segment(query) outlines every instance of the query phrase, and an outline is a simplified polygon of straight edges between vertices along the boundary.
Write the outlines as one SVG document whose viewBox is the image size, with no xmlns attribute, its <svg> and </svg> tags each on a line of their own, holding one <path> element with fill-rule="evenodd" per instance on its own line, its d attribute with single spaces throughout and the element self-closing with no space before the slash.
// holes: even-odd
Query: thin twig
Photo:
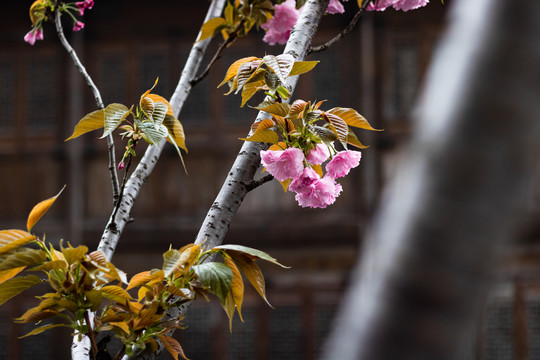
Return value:
<svg viewBox="0 0 540 360">
<path fill-rule="evenodd" d="M 209 72 L 216 62 L 220 57 L 223 51 L 226 47 L 230 45 L 238 38 L 237 34 L 243 25 L 245 20 L 242 20 L 232 33 L 231 33 L 227 39 L 222 42 L 213 57 L 208 64 L 204 71 L 198 76 L 190 81 L 190 85 L 193 86 L 200 82 L 207 76 Z"/>
<path fill-rule="evenodd" d="M 98 350 L 94 331 L 91 323 L 90 316 L 88 311 L 86 311 L 84 315 L 85 321 L 87 325 L 89 330 L 88 332 L 88 336 L 90 340 L 91 345 L 91 349 L 93 357 L 94 358 L 95 358 L 98 352 Z"/>
<path fill-rule="evenodd" d="M 308 55 L 310 54 L 319 52 L 327 50 L 331 46 L 335 44 L 352 31 L 358 22 L 362 14 L 364 13 L 365 9 L 373 0 L 369 0 L 364 2 L 345 29 L 333 38 L 324 44 L 319 46 L 313 47 L 310 48 L 307 53 Z"/>
<path fill-rule="evenodd" d="M 115 223 L 114 220 L 115 219 L 121 204 L 121 200 L 123 196 L 126 184 L 129 178 L 128 175 L 129 171 L 132 161 L 133 156 L 129 153 L 127 163 L 125 167 L 125 171 L 121 187 L 118 196 L 119 200 L 115 202 L 114 207 L 113 213 L 112 214 L 111 219 L 113 219 L 113 227 Z"/>
<path fill-rule="evenodd" d="M 97 87 L 88 73 L 72 47 L 67 40 L 65 36 L 61 22 L 61 14 L 58 6 L 56 6 L 54 21 L 58 37 L 61 43 L 72 59 L 76 68 L 81 74 L 90 88 L 94 96 L 95 101 L 99 109 L 104 109 L 103 100 Z M 119 194 L 119 183 L 116 168 L 115 149 L 113 137 L 110 133 L 107 137 L 108 150 L 109 156 L 109 163 L 108 165 L 112 184 L 113 198 L 115 202 L 118 202 Z"/>
<path fill-rule="evenodd" d="M 257 180 L 253 180 L 246 185 L 246 191 L 249 192 L 266 183 L 274 179 L 275 178 L 271 175 L 269 174 Z"/>
</svg>

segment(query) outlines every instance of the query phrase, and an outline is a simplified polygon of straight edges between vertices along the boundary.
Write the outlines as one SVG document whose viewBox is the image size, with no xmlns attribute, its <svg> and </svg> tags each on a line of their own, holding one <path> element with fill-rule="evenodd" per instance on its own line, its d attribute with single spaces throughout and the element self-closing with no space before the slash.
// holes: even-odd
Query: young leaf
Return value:
<svg viewBox="0 0 540 360">
<path fill-rule="evenodd" d="M 290 108 L 289 114 L 291 117 L 299 114 L 302 113 L 308 104 L 306 101 L 299 99 L 293 102 Z"/>
<path fill-rule="evenodd" d="M 308 72 L 312 70 L 319 62 L 320 61 L 295 61 L 289 75 L 290 76 L 300 75 Z"/>
<path fill-rule="evenodd" d="M 245 63 L 241 65 L 239 69 L 236 77 L 237 83 L 237 87 L 236 93 L 246 84 L 252 81 L 256 74 L 259 75 L 263 75 L 264 71 L 262 68 L 261 71 L 257 71 L 261 67 L 262 63 L 261 61 L 252 61 L 254 62 Z"/>
<path fill-rule="evenodd" d="M 36 239 L 36 237 L 27 232 L 20 230 L 13 229 L 11 230 L 6 230 L 0 231 L 0 254 L 5 253 L 24 245 Z"/>
<path fill-rule="evenodd" d="M 67 141 L 78 137 L 81 135 L 91 131 L 99 129 L 104 127 L 105 112 L 103 108 L 92 112 L 84 116 L 75 127 L 73 134 L 64 141 Z"/>
<path fill-rule="evenodd" d="M 243 301 L 244 291 L 244 285 L 241 273 L 240 272 L 234 262 L 230 258 L 225 258 L 225 262 L 228 267 L 232 270 L 233 276 L 231 284 L 231 290 L 226 298 L 232 300 L 232 310 L 230 304 L 225 304 L 229 305 L 226 309 L 229 318 L 230 326 L 230 331 L 232 331 L 232 323 L 234 312 L 235 306 L 241 320 L 243 321 L 241 310 L 242 305 Z"/>
<path fill-rule="evenodd" d="M 165 277 L 167 277 L 174 273 L 178 268 L 180 266 L 179 262 L 181 255 L 180 251 L 179 251 L 175 249 L 171 249 L 169 250 L 163 254 L 163 267 L 162 267 Z"/>
<path fill-rule="evenodd" d="M 167 105 L 167 110 L 166 115 L 173 116 L 174 116 L 174 112 L 172 107 L 171 105 L 166 99 L 159 95 L 150 93 L 146 97 L 150 98 L 154 103 L 157 102 L 161 102 Z"/>
<path fill-rule="evenodd" d="M 11 269 L 23 266 L 31 266 L 41 264 L 46 260 L 46 256 L 45 252 L 39 249 L 23 248 L 11 253 L 6 253 L 0 260 L 0 271 Z"/>
<path fill-rule="evenodd" d="M 31 272 L 38 271 L 43 271 L 47 272 L 54 269 L 66 269 L 67 267 L 67 262 L 63 260 L 51 260 L 53 261 L 48 261 L 45 263 L 41 265 L 39 265 L 29 269 L 28 271 L 33 271 Z"/>
<path fill-rule="evenodd" d="M 38 277 L 33 275 L 22 277 L 18 277 L 7 280 L 0 285 L 0 305 L 4 304 L 5 302 L 29 288 L 41 282 L 41 281 Z"/>
<path fill-rule="evenodd" d="M 224 303 L 227 295 L 230 290 L 233 274 L 232 270 L 225 264 L 213 262 L 209 262 L 198 265 L 192 267 L 198 278 L 205 287 L 219 298 L 222 304 Z"/>
<path fill-rule="evenodd" d="M 52 328 L 59 327 L 70 327 L 66 324 L 59 323 L 55 324 L 50 324 L 33 329 L 33 330 L 26 334 L 18 338 L 21 339 L 30 336 L 36 335 L 41 333 Z"/>
<path fill-rule="evenodd" d="M 241 107 L 243 107 L 248 100 L 255 95 L 256 92 L 264 88 L 265 82 L 262 80 L 258 80 L 260 81 L 251 82 L 244 85 L 242 89 L 242 95 L 241 93 L 242 98 Z"/>
<path fill-rule="evenodd" d="M 274 72 L 278 77 L 282 84 L 286 84 L 286 79 L 289 75 L 292 69 L 294 62 L 294 57 L 289 54 L 282 54 L 277 56 L 269 55 L 264 56 L 263 59 L 264 64 Z"/>
<path fill-rule="evenodd" d="M 33 227 L 37 222 L 49 209 L 55 201 L 60 194 L 61 194 L 65 187 L 65 185 L 58 194 L 46 200 L 42 201 L 36 205 L 34 207 L 31 211 L 28 218 L 27 223 L 27 229 L 29 233 Z"/>
<path fill-rule="evenodd" d="M 150 121 L 146 121 L 144 122 L 138 122 L 137 125 L 141 128 L 142 132 L 146 135 L 148 140 L 150 144 L 154 145 L 158 144 L 161 140 L 168 135 L 168 131 L 166 127 L 162 124 L 157 125 Z"/>
<path fill-rule="evenodd" d="M 20 266 L 22 267 L 19 267 L 7 270 L 1 271 L 0 272 L 0 284 L 12 278 L 22 271 L 23 269 L 24 271 L 25 266 Z"/>
<path fill-rule="evenodd" d="M 114 103 L 108 105 L 105 109 L 104 130 L 104 134 L 99 138 L 103 138 L 110 134 L 131 112 L 131 109 L 129 109 L 123 104 Z"/>
<path fill-rule="evenodd" d="M 236 77 L 240 67 L 242 64 L 256 60 L 259 60 L 259 58 L 251 56 L 252 57 L 246 57 L 235 61 L 229 68 L 224 79 L 218 86 L 218 88 L 222 86 L 224 84 Z"/>
<path fill-rule="evenodd" d="M 169 133 L 172 136 L 167 137 L 167 141 L 172 142 L 170 138 L 172 138 L 177 146 L 187 152 L 188 152 L 187 148 L 185 144 L 185 135 L 183 127 L 180 121 L 173 116 L 168 115 L 168 112 L 162 124 L 167 128 Z"/>
<path fill-rule="evenodd" d="M 164 279 L 165 275 L 161 269 L 156 271 L 145 271 L 134 275 L 131 279 L 126 289 L 127 290 L 143 285 L 150 283 L 160 282 Z"/>
<path fill-rule="evenodd" d="M 209 20 L 202 25 L 199 38 L 196 42 L 201 41 L 212 37 L 223 28 L 227 25 L 227 21 L 224 19 L 220 17 L 216 17 Z"/>
<path fill-rule="evenodd" d="M 335 133 L 341 143 L 346 147 L 346 142 L 349 130 L 347 123 L 340 117 L 332 113 L 323 113 L 323 117 L 330 123 L 332 129 Z"/>
<path fill-rule="evenodd" d="M 80 261 L 88 251 L 88 247 L 81 245 L 75 248 L 74 248 L 69 244 L 68 243 L 68 248 L 65 248 L 61 247 L 61 251 L 68 264 L 73 264 Z"/>
<path fill-rule="evenodd" d="M 258 142 L 262 142 L 274 144 L 278 142 L 279 141 L 279 137 L 277 133 L 276 132 L 272 130 L 262 129 L 258 128 L 256 132 L 252 135 L 247 138 L 241 138 L 241 140 L 248 141 Z"/>
<path fill-rule="evenodd" d="M 263 103 L 258 106 L 253 108 L 259 110 L 264 111 L 270 114 L 285 117 L 288 115 L 291 107 L 292 106 L 286 103 L 273 103 L 269 104 L 267 103 Z"/>
<path fill-rule="evenodd" d="M 354 132 L 349 128 L 349 131 L 347 137 L 347 143 L 356 147 L 359 148 L 364 149 L 369 147 L 367 146 L 362 144 L 359 140 Z"/>
<path fill-rule="evenodd" d="M 290 268 L 279 263 L 276 259 L 272 257 L 268 254 L 260 250 L 259 250 L 241 245 L 229 244 L 224 245 L 217 246 L 212 249 L 218 250 L 220 249 L 225 251 L 232 256 L 235 252 L 241 254 L 248 256 L 251 260 L 259 259 L 270 262 L 283 268 Z"/>
<path fill-rule="evenodd" d="M 125 290 L 119 286 L 109 285 L 110 286 L 105 286 L 100 289 L 98 289 L 102 292 L 102 296 L 106 298 L 114 301 L 121 304 L 125 304 L 128 301 L 133 299 L 129 293 Z"/>
<path fill-rule="evenodd" d="M 229 254 L 239 269 L 269 306 L 271 306 L 266 297 L 265 290 L 265 283 L 264 278 L 260 269 L 254 261 L 250 256 L 242 252 L 228 251 Z"/>
<path fill-rule="evenodd" d="M 161 125 L 163 122 L 166 115 L 168 111 L 168 108 L 166 104 L 161 102 L 155 102 L 154 105 L 154 110 L 152 115 L 152 119 L 156 125 Z"/>
<path fill-rule="evenodd" d="M 95 289 L 91 289 L 91 290 L 86 292 L 86 298 L 91 305 L 91 310 L 95 312 L 100 306 L 102 302 L 102 298 L 103 298 L 101 291 Z"/>
<path fill-rule="evenodd" d="M 184 352 L 179 342 L 173 338 L 168 336 L 162 335 L 158 335 L 159 340 L 162 342 L 166 350 L 172 355 L 175 360 L 178 360 L 178 355 L 179 355 L 186 360 L 189 360 L 184 353 Z"/>
<path fill-rule="evenodd" d="M 347 125 L 364 129 L 368 130 L 379 131 L 384 131 L 377 129 L 373 128 L 366 119 L 355 110 L 351 108 L 345 108 L 337 107 L 329 110 L 326 113 L 334 114 L 344 120 Z"/>
<path fill-rule="evenodd" d="M 38 322 L 55 316 L 59 314 L 60 312 L 56 310 L 52 309 L 44 309 L 40 306 L 38 306 L 27 310 L 21 317 L 13 319 L 19 323 Z"/>
</svg>

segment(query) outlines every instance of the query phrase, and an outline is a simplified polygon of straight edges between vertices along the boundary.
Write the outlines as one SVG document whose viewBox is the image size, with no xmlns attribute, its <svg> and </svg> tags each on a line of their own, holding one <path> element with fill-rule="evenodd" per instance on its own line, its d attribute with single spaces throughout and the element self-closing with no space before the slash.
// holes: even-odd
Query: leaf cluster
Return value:
<svg viewBox="0 0 540 360">
<path fill-rule="evenodd" d="M 173 318 L 166 316 L 167 310 L 193 300 L 198 296 L 208 299 L 208 294 L 213 294 L 219 299 L 232 324 L 235 309 L 242 320 L 241 309 L 244 293 L 243 275 L 267 303 L 264 278 L 255 261 L 260 259 L 282 266 L 273 258 L 259 250 L 237 245 L 223 245 L 207 250 L 202 245 L 188 244 L 179 249 L 170 249 L 163 254 L 163 266 L 159 269 L 154 269 L 136 274 L 128 281 L 126 275 L 109 262 L 100 250 L 88 253 L 88 248 L 84 245 L 64 247 L 60 240 L 59 250 L 29 232 L 49 209 L 61 193 L 36 205 L 28 217 L 27 230 L 0 230 L 0 305 L 35 285 L 45 283 L 49 285 L 47 292 L 37 297 L 40 303 L 15 320 L 22 323 L 41 323 L 52 318 L 58 319 L 38 327 L 24 336 L 35 335 L 52 328 L 63 326 L 71 328 L 80 335 L 85 335 L 95 342 L 95 335 L 104 331 L 110 331 L 125 344 L 121 351 L 131 355 L 137 349 L 155 351 L 160 340 L 175 359 L 179 356 L 187 359 L 180 343 L 169 335 L 173 329 L 182 329 L 183 314 Z M 221 262 L 208 261 L 216 255 L 221 255 Z M 96 314 L 91 322 L 90 312 Z"/>
<path fill-rule="evenodd" d="M 289 54 L 281 54 L 276 56 L 272 55 L 267 55 L 262 58 L 252 57 L 246 57 L 235 61 L 228 69 L 224 79 L 218 86 L 219 87 L 227 83 L 229 86 L 229 91 L 226 95 L 231 94 L 234 90 L 235 94 L 241 91 L 242 101 L 241 106 L 244 106 L 246 102 L 260 90 L 266 91 L 267 95 L 277 102 L 288 99 L 290 95 L 290 91 L 286 87 L 286 79 L 291 76 L 299 75 L 307 72 L 311 70 L 317 65 L 318 61 L 295 61 L 293 56 Z"/>
<path fill-rule="evenodd" d="M 331 144 L 336 140 L 340 142 L 345 149 L 350 145 L 363 149 L 368 147 L 362 144 L 351 128 L 357 128 L 374 131 L 381 131 L 372 127 L 366 119 L 354 109 L 350 108 L 335 107 L 326 111 L 321 110 L 322 101 L 312 104 L 303 100 L 295 100 L 293 104 L 265 102 L 254 108 L 269 113 L 272 117 L 253 123 L 250 136 L 241 140 L 247 141 L 264 142 L 273 144 L 274 148 L 296 147 L 302 149 L 306 154 L 319 143 Z"/>
<path fill-rule="evenodd" d="M 252 28 L 258 29 L 273 16 L 274 6 L 271 0 L 233 0 L 226 5 L 224 12 L 223 17 L 217 17 L 209 20 L 203 24 L 198 41 L 213 37 L 220 32 L 225 41 L 232 36 L 239 37 L 247 35 Z"/>
<path fill-rule="evenodd" d="M 152 145 L 156 145 L 164 138 L 175 147 L 182 163 L 184 163 L 180 149 L 187 151 L 183 126 L 175 116 L 172 107 L 168 101 L 159 95 L 151 93 L 158 82 L 157 78 L 152 88 L 143 93 L 135 110 L 133 105 L 129 108 L 123 104 L 115 103 L 110 104 L 104 109 L 94 111 L 84 116 L 76 125 L 73 134 L 66 141 L 76 138 L 88 132 L 103 128 L 102 138 L 106 137 L 117 128 L 123 130 L 122 136 L 130 139 L 124 158 L 128 155 L 135 155 L 134 149 L 138 140 L 142 139 Z M 133 117 L 132 121 L 127 120 L 129 116 Z"/>
</svg>

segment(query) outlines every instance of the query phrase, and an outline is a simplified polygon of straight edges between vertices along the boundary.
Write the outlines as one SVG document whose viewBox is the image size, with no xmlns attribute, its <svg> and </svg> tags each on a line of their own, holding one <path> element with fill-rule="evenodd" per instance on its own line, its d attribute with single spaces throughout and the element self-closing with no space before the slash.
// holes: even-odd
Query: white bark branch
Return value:
<svg viewBox="0 0 540 360">
<path fill-rule="evenodd" d="M 119 209 L 114 218 L 111 216 L 104 230 L 98 249 L 104 252 L 109 262 L 115 250 L 120 237 L 126 225 L 130 220 L 130 213 L 136 198 L 145 182 L 146 182 L 159 158 L 166 141 L 162 140 L 157 146 L 149 146 L 141 160 L 127 182 L 122 199 L 120 199 Z M 198 42 L 193 45 L 180 78 L 179 82 L 170 101 L 177 118 L 192 88 L 190 81 L 195 77 L 202 62 L 203 57 L 211 39 L 207 39 Z M 220 16 L 223 10 L 225 4 L 225 0 L 213 0 L 206 15 L 204 22 L 212 18 Z"/>
<path fill-rule="evenodd" d="M 453 3 L 451 28 L 436 56 L 428 78 L 415 135 L 385 196 L 372 231 L 368 234 L 362 258 L 355 270 L 351 286 L 341 307 L 322 358 L 328 360 L 459 359 L 458 354 L 486 300 L 489 283 L 495 273 L 501 245 L 510 239 L 527 207 L 526 200 L 540 151 L 540 101 L 539 65 L 540 61 L 540 1 L 528 1 L 516 6 L 512 0 L 462 0 Z"/>
</svg>

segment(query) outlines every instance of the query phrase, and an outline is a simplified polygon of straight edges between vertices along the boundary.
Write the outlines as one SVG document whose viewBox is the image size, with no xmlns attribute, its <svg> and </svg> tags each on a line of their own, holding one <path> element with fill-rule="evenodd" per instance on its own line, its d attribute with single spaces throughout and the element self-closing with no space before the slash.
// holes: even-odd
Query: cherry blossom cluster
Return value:
<svg viewBox="0 0 540 360">
<path fill-rule="evenodd" d="M 335 180 L 347 175 L 351 169 L 359 165 L 361 155 L 359 151 L 346 150 L 337 152 L 329 145 L 319 143 L 305 155 L 303 150 L 294 147 L 290 147 L 284 150 L 274 150 L 260 151 L 261 162 L 268 172 L 281 182 L 290 180 L 288 190 L 296 193 L 295 198 L 299 205 L 303 207 L 320 208 L 333 204 L 342 191 L 342 186 Z M 325 165 L 326 174 L 322 175 L 314 169 L 316 165 L 321 165 L 330 158 L 330 151 L 336 152 L 331 158 Z"/>
<path fill-rule="evenodd" d="M 37 0 L 30 6 L 30 16 L 32 23 L 32 29 L 24 36 L 24 40 L 31 45 L 35 44 L 36 40 L 43 40 L 43 22 L 46 21 L 53 12 L 55 8 L 53 1 L 49 0 Z M 94 0 L 86 0 L 82 1 L 59 4 L 59 10 L 68 14 L 74 21 L 73 31 L 78 31 L 84 28 L 84 23 L 78 20 L 73 13 L 75 13 L 80 16 L 83 16 L 86 9 L 91 9 L 94 4 Z"/>
<path fill-rule="evenodd" d="M 263 40 L 271 45 L 282 44 L 286 43 L 290 35 L 292 29 L 298 18 L 300 10 L 296 8 L 296 0 L 286 0 L 285 2 L 274 6 L 274 16 L 261 26 L 266 32 Z M 426 5 L 430 0 L 374 0 L 365 10 L 374 11 L 372 10 L 382 11 L 391 6 L 395 9 L 405 11 L 412 10 Z M 343 13 L 345 10 L 341 0 L 330 0 L 326 13 L 331 14 Z"/>
</svg>

